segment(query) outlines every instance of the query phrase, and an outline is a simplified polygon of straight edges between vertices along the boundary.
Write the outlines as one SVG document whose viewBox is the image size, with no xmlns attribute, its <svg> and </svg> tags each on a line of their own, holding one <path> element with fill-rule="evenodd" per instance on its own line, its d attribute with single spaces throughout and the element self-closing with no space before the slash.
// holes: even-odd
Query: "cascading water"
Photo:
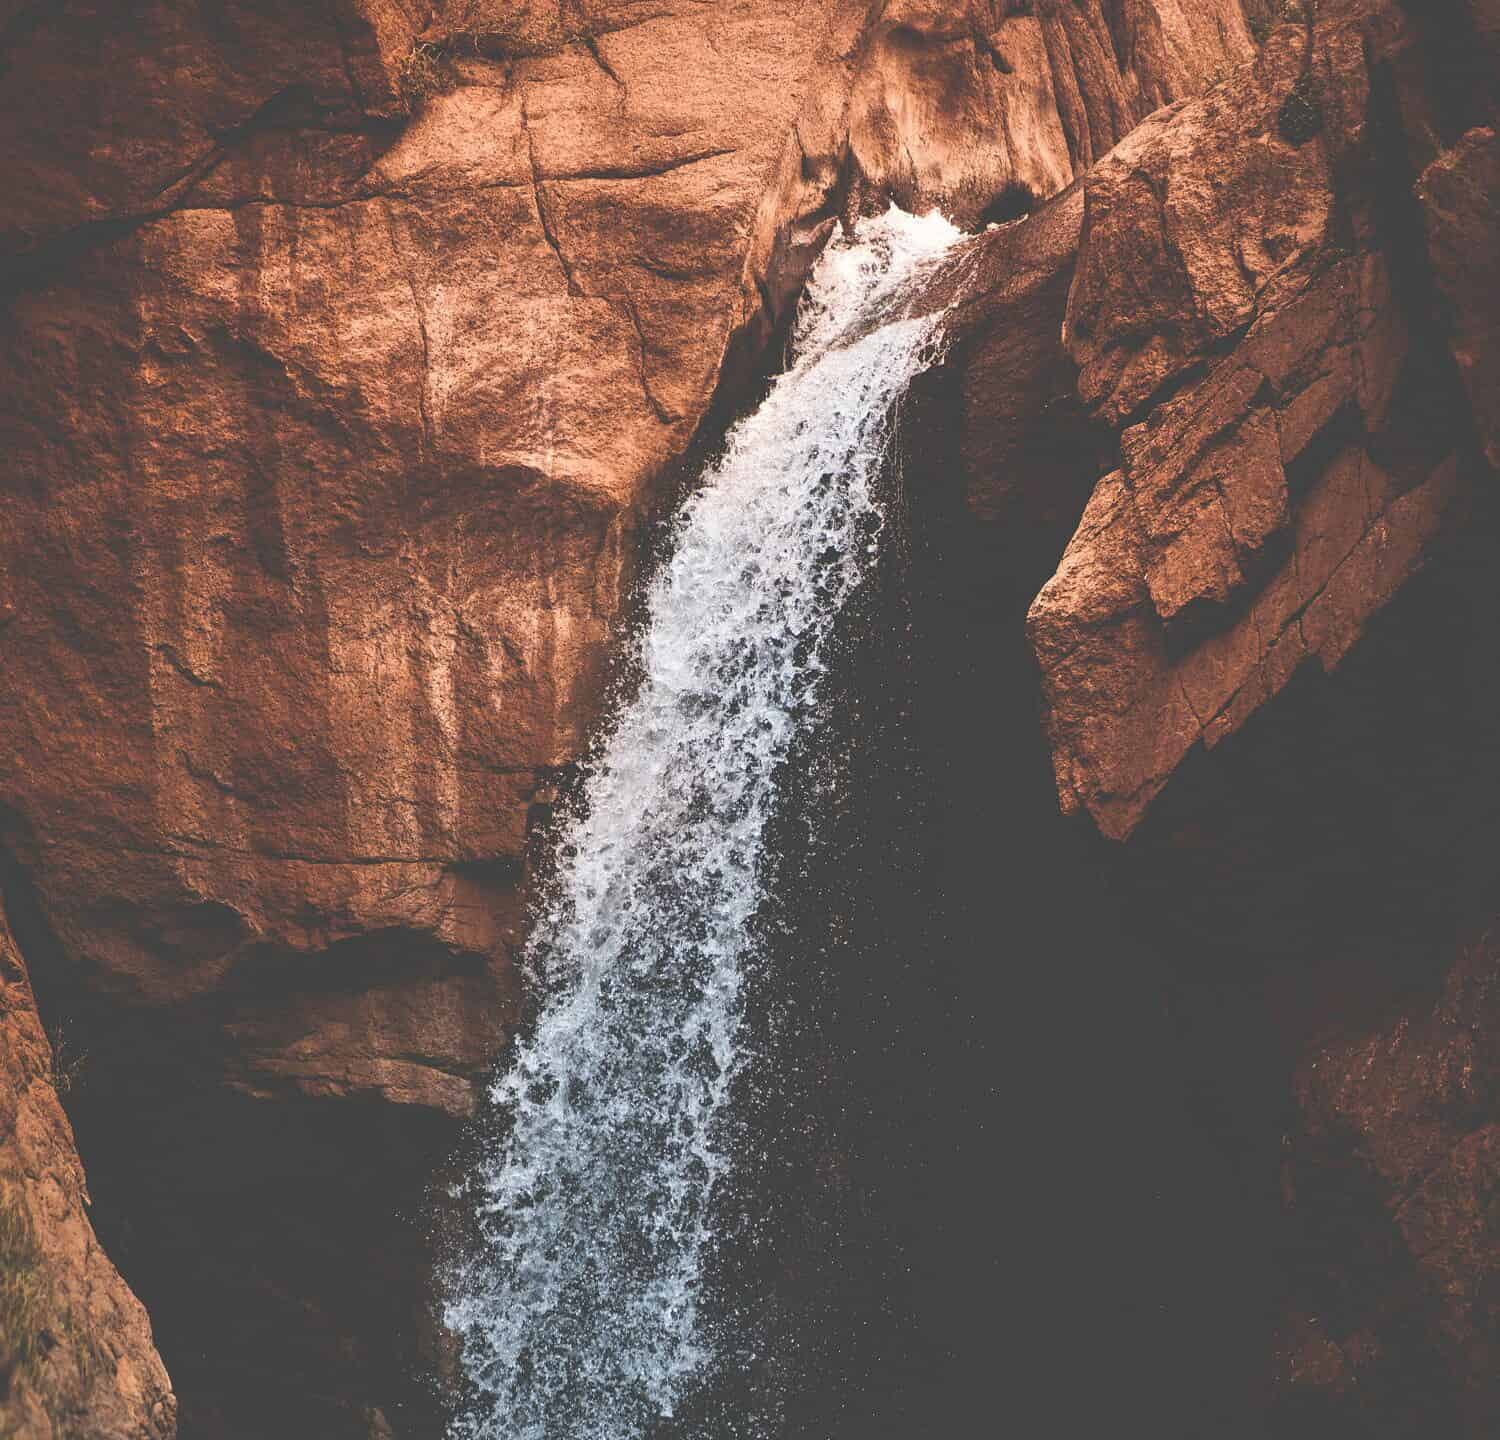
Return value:
<svg viewBox="0 0 1500 1440">
<path fill-rule="evenodd" d="M 756 412 L 731 430 L 724 454 L 680 513 L 672 556 L 651 588 L 639 644 L 640 685 L 599 747 L 577 814 L 562 827 L 555 875 L 537 923 L 528 961 L 542 998 L 536 1023 L 489 1097 L 507 1123 L 471 1181 L 483 1243 L 455 1266 L 445 1320 L 460 1335 L 473 1401 L 454 1429 L 454 1440 L 638 1440 L 745 1354 L 704 1302 L 704 1266 L 715 1243 L 715 1197 L 734 1162 L 727 1143 L 731 1090 L 744 1063 L 743 980 L 755 954 L 754 922 L 764 900 L 764 834 L 792 737 L 815 719 L 819 677 L 835 615 L 869 570 L 882 525 L 876 490 L 897 400 L 933 356 L 938 316 L 908 317 L 902 303 L 958 236 L 940 215 L 914 218 L 894 209 L 830 245 L 814 270 L 794 331 L 793 361 Z"/>
</svg>

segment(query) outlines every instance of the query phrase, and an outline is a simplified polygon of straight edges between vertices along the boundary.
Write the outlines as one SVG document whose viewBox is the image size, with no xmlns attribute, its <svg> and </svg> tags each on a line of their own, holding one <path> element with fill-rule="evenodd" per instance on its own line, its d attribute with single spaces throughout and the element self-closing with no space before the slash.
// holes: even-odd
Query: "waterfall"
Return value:
<svg viewBox="0 0 1500 1440">
<path fill-rule="evenodd" d="M 883 525 L 876 491 L 898 399 L 935 352 L 938 317 L 910 317 L 903 308 L 917 281 L 936 267 L 958 234 L 940 215 L 913 218 L 895 209 L 830 244 L 812 274 L 794 329 L 791 364 L 755 412 L 736 426 L 675 523 L 672 552 L 648 593 L 637 659 L 640 682 L 597 747 L 578 809 L 561 827 L 555 871 L 526 958 L 540 999 L 536 1022 L 489 1093 L 500 1123 L 468 1185 L 483 1243 L 453 1266 L 445 1322 L 460 1336 L 471 1399 L 453 1440 L 639 1440 L 723 1369 L 733 1346 L 717 1331 L 702 1279 L 715 1238 L 715 1198 L 735 1164 L 725 1140 L 733 1087 L 746 1061 L 740 1029 L 744 975 L 756 958 L 755 919 L 764 899 L 764 834 L 792 736 L 814 721 L 830 632 L 841 606 L 869 571 Z"/>
</svg>

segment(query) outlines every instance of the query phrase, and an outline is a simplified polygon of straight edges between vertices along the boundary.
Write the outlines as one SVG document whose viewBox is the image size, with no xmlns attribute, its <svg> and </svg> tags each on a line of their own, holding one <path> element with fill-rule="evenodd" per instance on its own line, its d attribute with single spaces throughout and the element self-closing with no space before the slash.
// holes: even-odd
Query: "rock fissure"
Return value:
<svg viewBox="0 0 1500 1440">
<path fill-rule="evenodd" d="M 593 61 L 599 68 L 621 92 L 622 104 L 628 93 L 628 86 L 602 52 L 597 35 L 590 33 L 580 36 L 580 42 Z"/>
<path fill-rule="evenodd" d="M 584 293 L 575 276 L 573 268 L 565 256 L 552 223 L 545 196 L 544 182 L 537 159 L 534 134 L 528 122 L 527 106 L 523 91 L 521 114 L 521 126 L 526 139 L 534 206 L 543 236 L 555 256 L 569 296 L 580 296 Z"/>
<path fill-rule="evenodd" d="M 404 276 L 410 296 L 420 346 L 422 375 L 417 395 L 417 401 L 422 451 L 424 456 L 431 453 L 434 440 L 434 431 L 430 397 L 432 378 L 432 358 L 426 316 L 415 278 L 410 265 L 403 256 L 401 239 L 390 207 L 387 203 L 384 207 L 387 228 L 393 255 Z"/>
<path fill-rule="evenodd" d="M 635 303 L 628 295 L 602 297 L 621 307 L 631 321 L 637 339 L 640 387 L 649 407 L 659 422 L 669 424 L 679 417 L 672 414 L 662 405 L 652 388 L 649 379 L 646 336 Z"/>
<path fill-rule="evenodd" d="M 204 688 L 222 689 L 221 684 L 211 677 L 200 675 L 183 659 L 174 646 L 162 641 L 154 647 L 156 652 L 162 655 L 176 672 L 194 686 Z"/>
</svg>

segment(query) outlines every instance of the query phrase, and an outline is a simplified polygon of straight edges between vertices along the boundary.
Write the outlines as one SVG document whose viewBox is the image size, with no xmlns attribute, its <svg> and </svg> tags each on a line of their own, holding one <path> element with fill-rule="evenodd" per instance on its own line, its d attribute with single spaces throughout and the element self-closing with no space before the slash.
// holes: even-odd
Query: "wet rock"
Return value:
<svg viewBox="0 0 1500 1440">
<path fill-rule="evenodd" d="M 524 928 L 528 856 L 548 797 L 596 723 L 651 522 L 721 398 L 761 365 L 814 256 L 840 217 L 893 196 L 975 219 L 1010 185 L 1051 196 L 1161 104 L 1180 100 L 1252 52 L 1236 3 L 898 3 L 538 5 L 476 0 L 137 6 L 130 23 L 83 1 L 9 11 L 0 98 L 7 208 L 0 328 L 4 505 L 0 505 L 0 740 L 14 760 L 0 780 L 0 836 L 50 990 L 98 1038 L 99 1083 L 79 1113 L 140 1273 L 159 1276 L 160 1329 L 193 1368 L 179 1384 L 205 1429 L 280 1428 L 314 1403 L 323 1432 L 436 1421 L 397 1379 L 432 1257 L 398 1240 L 520 1010 L 512 959 Z M 1041 216 L 1034 255 L 993 240 L 992 265 L 1025 264 L 999 284 L 967 411 L 1006 414 L 1007 434 L 962 442 L 975 505 L 998 517 L 1021 492 L 991 477 L 1046 455 L 1073 487 L 1099 473 L 1056 442 L 1083 413 L 1075 401 L 1030 417 L 1069 377 L 1060 324 L 1082 203 L 1076 194 Z M 1246 544 L 1279 518 L 1260 493 L 1244 517 Z M 239 1234 L 279 1257 L 272 1272 L 233 1243 Z M 420 95 L 410 81 L 414 55 L 439 72 Z M 225 1328 L 200 1334 L 208 1295 Z"/>
</svg>

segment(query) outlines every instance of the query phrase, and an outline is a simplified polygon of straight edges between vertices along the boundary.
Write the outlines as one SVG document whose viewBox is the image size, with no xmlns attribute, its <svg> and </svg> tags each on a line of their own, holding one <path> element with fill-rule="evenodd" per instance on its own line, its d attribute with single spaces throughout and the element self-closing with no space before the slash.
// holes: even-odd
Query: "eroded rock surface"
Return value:
<svg viewBox="0 0 1500 1440">
<path fill-rule="evenodd" d="M 436 1424 L 398 1369 L 438 1347 L 417 1320 L 431 1257 L 412 1239 L 426 1183 L 514 1020 L 530 838 L 595 724 L 650 523 L 684 454 L 757 367 L 831 227 L 884 198 L 1006 218 L 1092 174 L 1035 218 L 986 239 L 949 373 L 962 374 L 952 468 L 978 519 L 1030 541 L 1072 519 L 1106 467 L 1086 519 L 1036 614 L 1063 795 L 1114 834 L 1128 830 L 1189 748 L 1226 735 L 1307 656 L 1333 664 L 1414 565 L 1470 481 L 1461 463 L 1411 439 L 1435 382 L 1397 383 L 1428 346 L 1398 320 L 1410 285 L 1360 165 L 1373 154 L 1364 38 L 1394 78 L 1428 216 L 1437 287 L 1464 319 L 1450 339 L 1481 416 L 1491 349 L 1471 239 L 1494 220 L 1463 188 L 1489 164 L 1481 117 L 1435 115 L 1396 10 L 1335 5 L 1311 61 L 1327 96 L 1326 135 L 1293 144 L 1278 132 L 1281 107 L 1308 67 L 1302 29 L 1282 26 L 1258 62 L 1238 0 L 834 0 L 549 4 L 502 0 L 153 3 L 122 24 L 104 4 L 12 7 L 0 67 L 5 182 L 0 630 L 5 649 L 0 828 L 41 989 L 89 1037 L 94 1077 L 71 1105 L 120 1224 L 121 1265 L 157 1276 L 158 1327 L 198 1432 L 382 1435 Z M 1123 426 L 1118 468 L 1097 463 Z"/>
<path fill-rule="evenodd" d="M 399 131 L 341 128 L 345 110 L 306 110 L 247 132 L 159 216 L 91 245 L 72 265 L 23 273 L 7 307 L 7 629 L 10 747 L 27 762 L 9 773 L 7 833 L 83 982 L 149 1005 L 190 1003 L 285 954 L 324 955 L 351 940 L 406 930 L 476 976 L 448 985 L 454 1024 L 432 1017 L 421 1034 L 389 1014 L 425 1012 L 420 985 L 393 1002 L 343 1006 L 344 1056 L 324 1065 L 317 1033 L 272 1047 L 251 1015 L 240 1052 L 261 1081 L 466 1109 L 462 1075 L 484 1065 L 512 999 L 503 963 L 514 938 L 514 891 L 533 805 L 587 734 L 635 558 L 631 539 L 656 477 L 701 420 L 739 307 L 757 213 L 818 54 L 827 8 L 809 4 L 771 25 L 755 12 L 654 16 L 592 40 L 559 51 L 518 61 L 467 59 L 464 81 Z M 271 35 L 227 25 L 203 52 L 248 70 Z M 40 23 L 11 71 L 39 69 L 54 32 Z M 320 53 L 290 12 L 280 17 L 283 49 Z M 278 95 L 301 104 L 307 84 L 278 73 Z M 123 84 L 151 81 L 124 61 Z"/>
<path fill-rule="evenodd" d="M 86 1058 L 65 1052 L 59 1065 L 39 1019 L 25 965 L 0 907 L 0 1147 L 0 1431 L 13 1440 L 65 1440 L 84 1435 L 100 1440 L 169 1440 L 175 1433 L 175 1402 L 166 1371 L 154 1347 L 148 1316 L 97 1242 L 88 1214 L 89 1196 L 72 1131 L 56 1092 Z"/>
<path fill-rule="evenodd" d="M 1399 151 L 1432 152 L 1441 140 L 1414 58 L 1417 43 L 1401 16 L 1385 5 L 1325 6 L 1317 30 L 1290 24 L 1273 30 L 1259 59 L 1198 100 L 1163 110 L 1139 127 L 1086 177 L 1082 240 L 1063 330 L 1083 399 L 1099 422 L 1120 428 L 1120 469 L 1100 482 L 1057 572 L 1038 595 L 1028 624 L 1043 676 L 1059 791 L 1065 810 L 1087 810 L 1108 836 L 1127 836 L 1192 747 L 1219 744 L 1311 658 L 1333 669 L 1374 614 L 1421 563 L 1483 465 L 1466 440 L 1467 408 L 1445 357 L 1450 338 L 1432 322 L 1432 283 L 1472 293 L 1490 258 L 1483 201 L 1429 206 L 1438 242 L 1456 226 L 1467 234 L 1436 267 L 1415 236 L 1418 221 Z M 1459 358 L 1486 354 L 1485 319 L 1458 324 L 1451 343 Z M 1476 131 L 1447 163 L 1479 165 L 1484 141 Z M 1481 430 L 1488 391 L 1471 383 Z M 1437 160 L 1431 183 L 1445 191 Z"/>
<path fill-rule="evenodd" d="M 589 730 L 635 566 L 637 527 L 705 415 L 716 384 L 771 334 L 837 213 L 883 192 L 973 215 L 1009 184 L 1047 195 L 1160 101 L 1191 91 L 1250 46 L 1238 5 L 889 4 L 587 9 L 352 0 L 312 17 L 298 7 L 153 5 L 128 29 L 86 4 L 25 13 L 11 26 L 0 103 L 19 141 L 6 161 L 13 271 L 3 320 L 9 498 L 2 525 L 9 718 L 5 832 L 81 988 L 149 1007 L 198 1003 L 280 963 L 410 932 L 438 972 L 386 976 L 380 1000 L 327 1000 L 303 1036 L 236 1009 L 224 1038 L 234 1084 L 256 1091 L 373 1094 L 459 1113 L 514 1001 L 507 975 L 528 826 Z M 442 83 L 405 119 L 412 46 L 439 58 Z M 433 980 L 466 1001 L 422 1022 Z"/>
<path fill-rule="evenodd" d="M 926 197 L 939 197 L 960 220 L 972 219 L 1007 185 L 1023 186 L 1038 198 L 1058 191 L 1159 105 L 1200 91 L 1220 68 L 1247 59 L 1253 47 L 1237 0 L 1190 6 L 1173 3 L 1044 3 L 1019 5 L 1006 0 L 969 0 L 964 5 L 935 0 L 889 0 L 865 41 L 849 102 L 849 143 L 857 177 L 910 207 Z"/>
</svg>

